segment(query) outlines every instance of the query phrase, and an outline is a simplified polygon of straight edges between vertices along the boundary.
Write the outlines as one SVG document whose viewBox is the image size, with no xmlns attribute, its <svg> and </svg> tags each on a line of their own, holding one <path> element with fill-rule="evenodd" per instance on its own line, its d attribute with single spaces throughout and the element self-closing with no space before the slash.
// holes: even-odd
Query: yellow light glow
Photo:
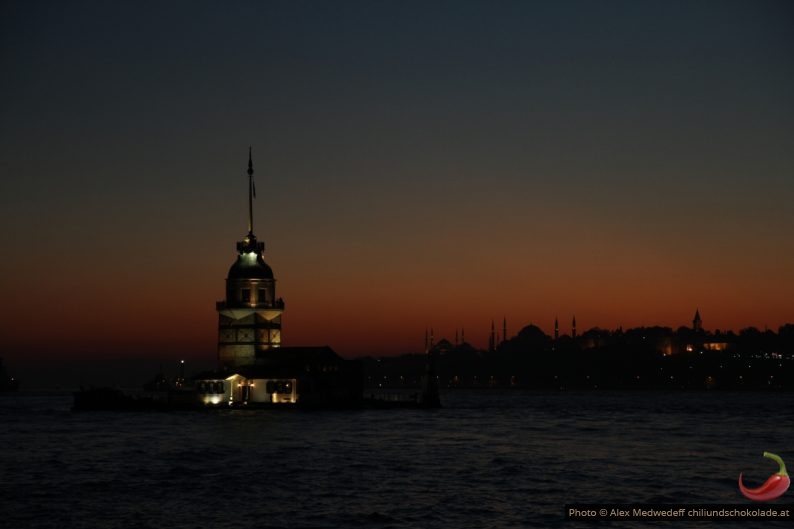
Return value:
<svg viewBox="0 0 794 529">
<path fill-rule="evenodd" d="M 202 402 L 206 405 L 216 405 L 220 403 L 222 399 L 221 395 L 214 394 L 216 395 L 206 395 L 202 397 Z"/>
</svg>

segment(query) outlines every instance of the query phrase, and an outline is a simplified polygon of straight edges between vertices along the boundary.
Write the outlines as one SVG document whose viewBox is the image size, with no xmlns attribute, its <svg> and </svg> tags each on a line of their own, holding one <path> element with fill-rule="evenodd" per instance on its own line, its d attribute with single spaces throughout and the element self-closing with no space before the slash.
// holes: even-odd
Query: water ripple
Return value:
<svg viewBox="0 0 794 529">
<path fill-rule="evenodd" d="M 445 395 L 446 408 L 429 413 L 414 410 L 289 413 L 245 411 L 226 413 L 70 413 L 68 397 L 13 397 L 0 399 L 0 462 L 4 523 L 10 527 L 142 528 L 183 527 L 217 529 L 248 527 L 370 528 L 425 527 L 591 527 L 563 519 L 563 505 L 576 502 L 707 503 L 743 503 L 735 487 L 738 471 L 756 469 L 763 450 L 787 452 L 794 395 L 777 395 L 773 407 L 766 395 L 741 393 L 458 393 Z M 742 527 L 728 521 L 719 527 Z"/>
</svg>

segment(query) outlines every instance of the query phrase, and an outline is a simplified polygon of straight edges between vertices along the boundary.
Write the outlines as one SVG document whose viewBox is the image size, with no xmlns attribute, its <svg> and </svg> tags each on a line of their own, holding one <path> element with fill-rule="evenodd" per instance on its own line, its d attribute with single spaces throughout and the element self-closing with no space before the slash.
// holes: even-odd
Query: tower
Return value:
<svg viewBox="0 0 794 529">
<path fill-rule="evenodd" d="M 576 319 L 575 316 L 573 316 L 572 321 L 572 339 L 576 339 L 577 333 L 576 327 L 577 327 L 576 323 Z"/>
<path fill-rule="evenodd" d="M 554 339 L 556 342 L 559 338 L 559 326 L 558 319 L 559 318 L 555 317 L 554 324 Z"/>
<path fill-rule="evenodd" d="M 507 316 L 503 317 L 503 323 L 502 342 L 506 342 L 507 340 L 507 328 L 506 317 Z"/>
<path fill-rule="evenodd" d="M 696 332 L 702 332 L 703 328 L 702 327 L 702 320 L 699 313 L 699 309 L 696 309 L 696 312 L 693 319 L 693 331 Z"/>
<path fill-rule="evenodd" d="M 226 299 L 217 303 L 216 308 L 219 315 L 218 334 L 218 362 L 220 368 L 234 368 L 259 363 L 265 359 L 269 349 L 281 346 L 281 318 L 284 308 L 284 301 L 275 295 L 275 280 L 272 269 L 263 259 L 264 243 L 257 240 L 253 230 L 253 199 L 255 195 L 251 149 L 249 148 L 248 174 L 249 182 L 248 210 L 249 214 L 248 233 L 236 246 L 238 254 L 237 258 L 229 270 L 226 281 Z"/>
</svg>

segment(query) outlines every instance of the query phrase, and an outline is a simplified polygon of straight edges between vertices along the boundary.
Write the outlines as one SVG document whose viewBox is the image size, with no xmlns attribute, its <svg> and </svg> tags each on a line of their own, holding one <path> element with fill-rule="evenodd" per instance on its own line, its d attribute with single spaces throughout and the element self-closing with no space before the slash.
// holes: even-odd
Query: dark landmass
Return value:
<svg viewBox="0 0 794 529">
<path fill-rule="evenodd" d="M 674 330 L 668 327 L 647 327 L 611 331 L 593 328 L 575 337 L 565 335 L 554 339 L 534 325 L 525 326 L 517 335 L 486 350 L 477 350 L 467 343 L 454 344 L 444 339 L 432 346 L 437 356 L 437 375 L 440 388 L 602 389 L 711 389 L 794 390 L 794 324 L 786 324 L 776 332 L 747 328 L 739 332 L 710 332 L 684 327 Z M 407 388 L 416 386 L 426 364 L 425 354 L 408 354 L 399 357 L 364 358 L 366 379 L 365 386 L 371 388 Z"/>
<path fill-rule="evenodd" d="M 15 391 L 19 390 L 19 380 L 13 376 L 8 373 L 3 362 L 2 358 L 0 358 L 0 392 Z"/>
</svg>

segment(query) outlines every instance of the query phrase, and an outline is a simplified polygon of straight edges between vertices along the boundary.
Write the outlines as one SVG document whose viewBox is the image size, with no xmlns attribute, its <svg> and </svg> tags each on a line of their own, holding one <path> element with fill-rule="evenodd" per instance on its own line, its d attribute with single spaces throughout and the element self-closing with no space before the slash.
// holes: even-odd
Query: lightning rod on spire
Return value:
<svg viewBox="0 0 794 529">
<path fill-rule="evenodd" d="M 249 153 L 248 168 L 247 173 L 249 177 L 249 235 L 253 235 L 253 203 L 253 174 L 254 172 L 252 162 L 252 150 L 250 145 L 249 148 Z"/>
</svg>

